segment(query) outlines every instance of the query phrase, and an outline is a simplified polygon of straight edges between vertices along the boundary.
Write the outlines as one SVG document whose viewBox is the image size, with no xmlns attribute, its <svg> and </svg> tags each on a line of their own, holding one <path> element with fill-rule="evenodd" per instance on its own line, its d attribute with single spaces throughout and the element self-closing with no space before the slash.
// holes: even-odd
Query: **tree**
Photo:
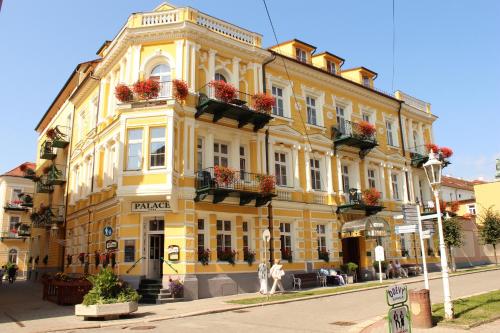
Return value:
<svg viewBox="0 0 500 333">
<path fill-rule="evenodd" d="M 455 262 L 452 251 L 452 247 L 459 247 L 463 245 L 463 238 L 462 227 L 458 217 L 447 218 L 443 219 L 443 231 L 445 244 L 447 248 L 449 254 L 451 265 L 452 271 L 456 270 Z"/>
<path fill-rule="evenodd" d="M 484 244 L 488 244 L 493 246 L 495 261 L 496 265 L 498 265 L 498 261 L 496 253 L 496 244 L 500 242 L 500 212 L 493 210 L 493 206 L 489 206 L 480 217 L 482 224 L 480 227 L 480 236 Z"/>
</svg>

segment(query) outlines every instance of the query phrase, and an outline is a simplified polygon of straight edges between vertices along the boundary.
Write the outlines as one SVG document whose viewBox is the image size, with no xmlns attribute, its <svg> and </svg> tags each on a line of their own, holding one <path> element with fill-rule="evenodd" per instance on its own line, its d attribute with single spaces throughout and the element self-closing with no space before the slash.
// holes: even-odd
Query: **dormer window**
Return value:
<svg viewBox="0 0 500 333">
<path fill-rule="evenodd" d="M 336 74 L 336 64 L 334 62 L 328 61 L 327 62 L 327 71 L 332 74 Z"/>
<path fill-rule="evenodd" d="M 305 51 L 299 48 L 296 48 L 296 59 L 301 62 L 305 63 L 307 62 L 307 58 L 306 53 Z"/>
<path fill-rule="evenodd" d="M 365 76 L 363 76 L 362 81 L 363 85 L 367 87 L 370 87 L 370 81 L 369 77 Z"/>
</svg>

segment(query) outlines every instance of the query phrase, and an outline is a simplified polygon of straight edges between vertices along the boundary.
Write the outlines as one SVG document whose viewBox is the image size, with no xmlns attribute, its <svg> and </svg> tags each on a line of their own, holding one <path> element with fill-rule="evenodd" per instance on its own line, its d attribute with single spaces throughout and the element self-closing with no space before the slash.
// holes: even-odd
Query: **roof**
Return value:
<svg viewBox="0 0 500 333">
<path fill-rule="evenodd" d="M 466 190 L 470 191 L 474 191 L 473 187 L 474 185 L 477 181 L 470 181 L 458 178 L 447 176 L 442 176 L 442 186 L 445 186 L 453 188 Z"/>
<path fill-rule="evenodd" d="M 320 53 L 314 55 L 314 57 L 318 57 L 319 56 L 324 55 L 335 58 L 339 60 L 340 60 L 340 61 L 342 65 L 345 61 L 346 60 L 338 56 L 327 51 L 324 51 Z"/>
<path fill-rule="evenodd" d="M 301 44 L 312 49 L 313 50 L 313 54 L 316 49 L 316 47 L 312 45 L 297 39 L 292 39 L 272 46 L 267 49 L 272 49 L 278 47 L 279 47 L 286 44 L 293 43 L 293 42 Z"/>
<path fill-rule="evenodd" d="M 377 75 L 379 74 L 365 67 L 361 66 L 359 67 L 358 67 L 342 70 L 342 72 L 354 71 L 358 71 L 359 70 L 364 71 L 370 73 L 375 77 L 379 76 Z"/>
<path fill-rule="evenodd" d="M 24 172 L 22 171 L 22 167 L 26 167 L 34 170 L 36 168 L 36 164 L 32 162 L 25 162 L 13 169 L 1 175 L 0 176 L 4 176 L 21 177 L 24 175 Z"/>
</svg>

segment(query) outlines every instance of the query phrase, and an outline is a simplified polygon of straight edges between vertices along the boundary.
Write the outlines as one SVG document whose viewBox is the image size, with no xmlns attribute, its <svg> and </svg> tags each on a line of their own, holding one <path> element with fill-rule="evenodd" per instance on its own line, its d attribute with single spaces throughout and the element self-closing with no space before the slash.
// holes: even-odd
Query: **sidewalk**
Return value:
<svg viewBox="0 0 500 333">
<path fill-rule="evenodd" d="M 458 328 L 454 328 L 443 326 L 436 326 L 430 329 L 421 329 L 413 328 L 412 331 L 414 333 L 462 333 L 466 332 L 483 333 L 496 333 L 500 332 L 500 320 L 496 321 L 466 330 Z M 385 333 L 389 331 L 387 322 L 384 318 L 380 318 L 377 322 L 361 330 L 360 333 Z"/>
<path fill-rule="evenodd" d="M 74 316 L 74 306 L 59 306 L 53 303 L 41 300 L 42 285 L 24 281 L 18 281 L 12 285 L 4 284 L 0 286 L 0 332 L 10 332 L 23 333 L 55 331 L 82 328 L 94 328 L 156 321 L 228 311 L 264 305 L 260 304 L 254 305 L 242 305 L 226 303 L 230 300 L 255 297 L 255 293 L 210 298 L 193 301 L 155 305 L 141 305 L 138 311 L 128 318 L 108 321 L 85 321 Z M 335 297 L 335 295 L 320 295 L 297 299 L 266 303 L 266 305 L 289 302 L 295 302 L 307 299 L 323 297 Z M 422 276 L 414 278 L 392 280 L 396 283 L 406 283 L 422 281 Z M 429 278 L 434 279 L 439 278 L 440 273 L 431 273 Z M 343 293 L 353 293 L 360 292 L 360 290 L 351 290 Z M 464 274 L 473 274 L 476 272 L 469 272 Z M 385 288 L 386 286 L 369 288 Z M 360 287 L 365 283 L 358 283 Z"/>
</svg>

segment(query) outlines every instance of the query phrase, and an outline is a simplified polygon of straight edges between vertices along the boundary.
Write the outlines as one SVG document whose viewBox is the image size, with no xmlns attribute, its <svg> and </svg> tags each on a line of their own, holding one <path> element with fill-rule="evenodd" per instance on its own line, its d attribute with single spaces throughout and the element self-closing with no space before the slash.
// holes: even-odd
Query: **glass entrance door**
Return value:
<svg viewBox="0 0 500 333">
<path fill-rule="evenodd" d="M 148 279 L 161 279 L 162 275 L 162 261 L 161 259 L 164 255 L 164 234 L 148 234 L 148 241 L 149 244 L 148 249 Z"/>
</svg>

